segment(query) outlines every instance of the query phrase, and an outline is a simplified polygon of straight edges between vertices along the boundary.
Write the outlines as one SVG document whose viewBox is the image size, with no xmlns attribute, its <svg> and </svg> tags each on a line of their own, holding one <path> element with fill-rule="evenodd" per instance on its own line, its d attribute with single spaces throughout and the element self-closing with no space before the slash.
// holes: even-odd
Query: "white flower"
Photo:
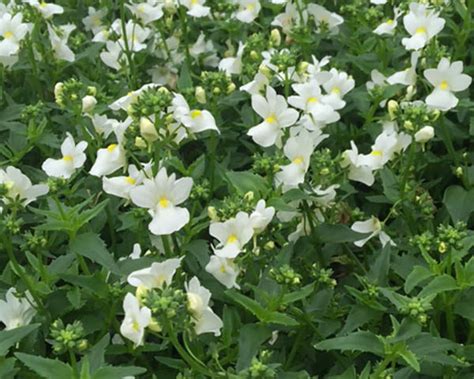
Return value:
<svg viewBox="0 0 474 379">
<path fill-rule="evenodd" d="M 392 85 L 397 84 L 402 84 L 408 86 L 415 86 L 417 77 L 416 72 L 416 68 L 418 60 L 421 55 L 419 51 L 414 51 L 411 55 L 411 67 L 393 74 L 387 78 L 387 82 Z"/>
<path fill-rule="evenodd" d="M 146 307 L 141 307 L 137 298 L 128 292 L 123 301 L 123 307 L 125 315 L 120 328 L 120 334 L 135 343 L 135 347 L 142 345 L 144 341 L 145 328 L 151 323 L 152 318 L 150 309 Z"/>
<path fill-rule="evenodd" d="M 295 24 L 301 23 L 301 17 L 299 12 L 297 8 L 293 2 L 287 2 L 285 8 L 285 12 L 281 13 L 275 17 L 271 24 L 272 25 L 281 27 L 285 34 L 289 34 Z M 308 13 L 306 9 L 303 9 L 302 12 L 303 19 L 303 23 L 306 24 L 308 17 Z"/>
<path fill-rule="evenodd" d="M 87 142 L 83 141 L 79 142 L 76 146 L 73 136 L 67 132 L 67 136 L 61 146 L 62 159 L 55 159 L 49 158 L 43 162 L 42 167 L 43 171 L 45 171 L 48 176 L 69 179 L 77 169 L 82 167 L 86 160 L 86 156 L 84 152 L 87 147 Z"/>
<path fill-rule="evenodd" d="M 395 247 L 395 243 L 391 239 L 386 233 L 382 231 L 382 223 L 376 217 L 372 217 L 365 221 L 359 221 L 354 223 L 351 227 L 352 230 L 359 233 L 364 234 L 371 233 L 368 237 L 354 242 L 355 246 L 361 247 L 365 245 L 370 239 L 377 236 L 384 247 L 388 243 Z"/>
<path fill-rule="evenodd" d="M 472 82 L 472 78 L 468 75 L 462 73 L 463 69 L 463 61 L 457 61 L 452 63 L 446 58 L 442 58 L 439 63 L 437 69 L 428 69 L 424 71 L 425 78 L 435 87 L 433 91 L 426 99 L 426 104 L 432 107 L 443 111 L 447 111 L 457 106 L 458 100 L 454 93 L 462 91 L 468 88 Z"/>
<path fill-rule="evenodd" d="M 229 75 L 235 74 L 238 75 L 242 72 L 242 57 L 244 50 L 245 44 L 239 41 L 239 46 L 235 57 L 230 57 L 224 58 L 219 62 L 218 67 L 219 70 L 223 71 Z"/>
<path fill-rule="evenodd" d="M 348 179 L 356 181 L 366 184 L 367 186 L 371 186 L 374 182 L 375 179 L 373 173 L 372 174 L 373 169 L 367 165 L 364 160 L 364 156 L 358 153 L 358 149 L 354 142 L 355 141 L 351 141 L 351 149 L 344 152 L 343 155 L 342 167 L 349 167 L 349 172 Z"/>
<path fill-rule="evenodd" d="M 267 86 L 266 93 L 266 98 L 258 94 L 252 96 L 252 107 L 258 115 L 262 117 L 264 121 L 258 125 L 251 128 L 248 133 L 256 143 L 264 147 L 268 147 L 274 145 L 281 146 L 282 129 L 293 125 L 297 120 L 299 115 L 297 111 L 289 108 L 284 97 L 276 94 L 276 92 L 271 86 Z"/>
<path fill-rule="evenodd" d="M 130 50 L 136 52 L 140 51 L 146 48 L 145 40 L 146 40 L 152 31 L 148 28 L 144 28 L 138 24 L 135 23 L 130 19 L 125 26 L 127 39 L 127 43 Z M 122 36 L 120 40 L 118 41 L 122 47 L 122 49 L 125 49 L 125 44 Z"/>
<path fill-rule="evenodd" d="M 309 166 L 311 156 L 317 143 L 322 140 L 320 137 L 316 144 L 311 133 L 303 129 L 299 135 L 288 139 L 284 147 L 284 155 L 292 162 L 289 164 L 281 167 L 281 171 L 276 174 L 275 179 L 277 185 L 283 184 L 283 190 L 286 191 L 289 189 L 297 187 L 299 184 L 304 182 L 304 178 Z"/>
<path fill-rule="evenodd" d="M 221 334 L 220 330 L 223 326 L 223 322 L 212 310 L 209 305 L 211 294 L 209 290 L 204 287 L 202 287 L 197 277 L 193 277 L 186 285 L 186 287 L 188 302 L 187 306 L 192 316 L 196 334 L 199 335 L 205 333 L 214 333 L 215 337 Z"/>
<path fill-rule="evenodd" d="M 142 3 L 137 4 L 131 3 L 133 4 L 126 4 L 126 5 L 134 15 L 140 19 L 145 25 L 160 19 L 163 15 L 163 9 L 164 3 L 157 3 L 153 0 L 149 0 Z"/>
<path fill-rule="evenodd" d="M 257 0 L 239 0 L 237 1 L 239 8 L 234 16 L 240 21 L 246 23 L 251 23 L 257 18 L 261 8 L 260 2 Z"/>
<path fill-rule="evenodd" d="M 6 187 L 7 194 L 2 200 L 7 203 L 11 200 L 20 200 L 25 206 L 36 200 L 37 197 L 47 194 L 49 190 L 48 186 L 44 184 L 32 185 L 31 180 L 18 169 L 9 165 L 5 170 L 0 169 L 0 183 Z"/>
<path fill-rule="evenodd" d="M 24 326 L 29 324 L 36 313 L 36 310 L 32 306 L 33 301 L 28 291 L 26 294 L 26 298 L 18 298 L 16 295 L 16 288 L 10 288 L 5 295 L 5 300 L 0 300 L 0 322 L 5 325 L 5 330 L 9 330 Z"/>
<path fill-rule="evenodd" d="M 95 34 L 99 33 L 102 29 L 102 18 L 106 16 L 108 10 L 104 9 L 98 10 L 92 7 L 88 7 L 88 16 L 85 17 L 82 21 L 84 25 L 86 30 L 91 30 Z"/>
<path fill-rule="evenodd" d="M 138 185 L 142 183 L 145 177 L 143 171 L 138 170 L 135 165 L 130 165 L 128 168 L 128 176 L 121 176 L 109 178 L 104 177 L 102 178 L 103 184 L 103 190 L 107 193 L 119 197 L 126 199 L 130 199 L 130 191 Z"/>
<path fill-rule="evenodd" d="M 376 87 L 383 86 L 386 80 L 386 77 L 380 72 L 376 69 L 371 70 L 371 80 L 366 82 L 366 87 L 368 91 L 372 90 Z"/>
<path fill-rule="evenodd" d="M 21 41 L 25 38 L 26 34 L 31 30 L 32 24 L 22 22 L 22 14 L 18 13 L 14 16 L 8 13 L 4 13 L 0 18 L 0 36 L 4 38 L 0 42 L 0 56 L 4 56 L 8 57 L 18 53 Z"/>
<path fill-rule="evenodd" d="M 269 83 L 269 81 L 267 77 L 263 74 L 259 72 L 255 75 L 254 80 L 253 80 L 246 84 L 241 86 L 239 89 L 241 91 L 245 91 L 250 94 L 253 95 L 259 94 Z"/>
<path fill-rule="evenodd" d="M 340 109 L 344 107 L 345 103 L 342 99 L 346 94 L 354 88 L 355 84 L 354 79 L 345 72 L 340 72 L 334 68 L 329 71 L 332 76 L 328 81 L 323 84 L 324 89 L 328 95 L 325 98 L 325 103 L 331 105 L 335 110 Z"/>
<path fill-rule="evenodd" d="M 162 168 L 158 173 L 154 179 L 144 179 L 143 184 L 134 188 L 130 192 L 130 196 L 132 200 L 137 206 L 149 209 L 149 212 L 153 218 L 149 225 L 149 230 L 156 235 L 165 235 L 170 234 L 179 230 L 189 222 L 190 216 L 187 208 L 177 207 L 189 197 L 193 182 L 192 178 L 187 177 L 176 180 L 175 174 L 167 175 L 166 168 Z"/>
<path fill-rule="evenodd" d="M 218 67 L 219 59 L 216 53 L 216 49 L 214 47 L 212 40 L 205 41 L 205 34 L 201 32 L 198 38 L 194 44 L 189 48 L 190 55 L 197 59 L 200 55 L 204 55 L 203 64 L 207 66 L 214 67 Z"/>
<path fill-rule="evenodd" d="M 76 29 L 76 26 L 72 24 L 68 24 L 57 27 L 58 33 L 55 30 L 49 23 L 48 26 L 48 31 L 49 37 L 54 53 L 55 58 L 60 60 L 64 60 L 72 63 L 75 59 L 75 55 L 72 51 L 67 45 L 67 41 L 71 32 Z"/>
<path fill-rule="evenodd" d="M 235 282 L 240 272 L 239 268 L 236 265 L 232 259 L 220 257 L 212 254 L 208 263 L 205 268 L 206 271 L 212 275 L 217 280 L 227 288 L 235 288 L 239 289 L 241 287 Z"/>
<path fill-rule="evenodd" d="M 434 132 L 434 128 L 431 126 L 424 126 L 424 127 L 419 130 L 419 131 L 415 133 L 414 137 L 416 142 L 421 143 L 423 143 L 422 144 L 427 142 L 433 138 L 435 134 Z"/>
<path fill-rule="evenodd" d="M 25 0 L 23 1 L 27 3 L 34 7 L 40 12 L 43 17 L 47 19 L 51 17 L 56 14 L 62 14 L 64 11 L 63 7 L 60 6 L 52 3 L 47 3 L 43 0 L 39 1 L 40 0 Z"/>
<path fill-rule="evenodd" d="M 118 42 L 106 41 L 106 50 L 102 51 L 99 55 L 104 64 L 116 70 L 120 70 L 121 66 L 122 48 Z"/>
<path fill-rule="evenodd" d="M 96 132 L 96 133 L 101 134 L 106 138 L 113 132 L 119 123 L 119 121 L 115 119 L 109 119 L 106 115 L 102 115 L 94 114 L 91 118 L 92 123 Z"/>
<path fill-rule="evenodd" d="M 418 50 L 426 46 L 429 40 L 439 33 L 444 28 L 445 20 L 437 16 L 440 13 L 428 8 L 425 4 L 413 2 L 410 5 L 410 10 L 408 14 L 404 16 L 403 21 L 406 30 L 412 36 L 409 38 L 403 38 L 402 41 L 403 46 L 408 50 Z"/>
<path fill-rule="evenodd" d="M 181 263 L 181 258 L 173 258 L 160 262 L 153 263 L 150 267 L 135 271 L 130 274 L 127 279 L 128 283 L 133 286 L 144 289 L 150 289 L 157 288 L 162 289 L 164 285 L 168 286 L 171 285 L 172 279 L 176 272 L 177 268 L 179 268 Z"/>
<path fill-rule="evenodd" d="M 217 256 L 225 258 L 235 258 L 241 251 L 246 243 L 250 241 L 254 233 L 253 227 L 248 214 L 242 211 L 237 214 L 235 218 L 232 218 L 224 222 L 216 222 L 211 224 L 209 230 L 210 235 L 217 239 L 219 243 L 215 249 L 214 247 L 214 252 Z"/>
<path fill-rule="evenodd" d="M 208 16 L 210 12 L 210 8 L 206 6 L 204 6 L 205 2 L 205 0 L 179 0 L 179 3 L 188 9 L 187 14 L 194 17 L 203 17 Z"/>
<path fill-rule="evenodd" d="M 311 3 L 307 7 L 308 13 L 314 17 L 315 23 L 319 30 L 321 28 L 321 24 L 325 24 L 331 32 L 336 33 L 338 30 L 338 25 L 341 25 L 345 20 L 339 15 L 333 12 L 328 11 L 327 9 L 317 4 Z"/>
<path fill-rule="evenodd" d="M 394 155 L 406 149 L 412 140 L 411 136 L 404 133 L 400 133 L 384 130 L 376 139 L 374 145 L 372 145 L 372 150 L 370 154 L 359 157 L 363 165 L 369 166 L 373 170 L 381 169 L 386 163 L 392 159 Z"/>
<path fill-rule="evenodd" d="M 386 4 L 387 2 L 387 0 L 370 0 L 371 5 L 372 4 L 379 5 Z"/>
<path fill-rule="evenodd" d="M 250 222 L 255 232 L 258 233 L 262 232 L 268 225 L 272 220 L 275 214 L 275 208 L 270 206 L 271 207 L 266 207 L 266 203 L 265 200 L 261 199 L 257 203 L 255 210 L 251 213 L 250 218 Z"/>
<path fill-rule="evenodd" d="M 111 144 L 107 147 L 98 150 L 96 160 L 90 171 L 90 174 L 99 177 L 111 174 L 117 170 L 125 166 L 126 162 L 126 157 L 124 148 L 118 144 Z"/>
<path fill-rule="evenodd" d="M 198 133 L 207 130 L 215 130 L 219 132 L 214 118 L 210 112 L 206 110 L 190 109 L 188 104 L 184 97 L 180 94 L 175 94 L 174 98 L 172 102 L 172 108 L 174 112 L 174 118 L 181 123 L 188 129 L 194 133 Z"/>
<path fill-rule="evenodd" d="M 115 111 L 120 110 L 128 111 L 130 105 L 132 105 L 144 91 L 150 89 L 159 87 L 160 86 L 154 83 L 150 83 L 144 85 L 137 90 L 128 92 L 127 94 L 116 100 L 116 101 L 109 105 L 109 108 Z"/>
<path fill-rule="evenodd" d="M 398 8 L 394 8 L 394 13 L 395 15 L 393 19 L 389 19 L 378 26 L 377 27 L 374 31 L 375 34 L 381 35 L 385 34 L 389 35 L 393 35 L 398 24 L 398 19 L 402 13 Z"/>
</svg>

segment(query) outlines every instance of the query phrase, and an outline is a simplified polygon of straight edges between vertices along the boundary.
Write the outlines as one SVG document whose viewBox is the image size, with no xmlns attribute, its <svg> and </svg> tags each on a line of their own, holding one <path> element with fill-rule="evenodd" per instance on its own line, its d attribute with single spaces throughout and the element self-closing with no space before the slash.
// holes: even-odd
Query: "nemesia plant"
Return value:
<svg viewBox="0 0 474 379">
<path fill-rule="evenodd" d="M 474 0 L 85 0 L 0 0 L 0 378 L 105 379 L 175 378 L 286 379 L 472 378 L 474 362 L 474 173 L 472 76 L 474 71 L 470 42 L 474 37 Z"/>
</svg>

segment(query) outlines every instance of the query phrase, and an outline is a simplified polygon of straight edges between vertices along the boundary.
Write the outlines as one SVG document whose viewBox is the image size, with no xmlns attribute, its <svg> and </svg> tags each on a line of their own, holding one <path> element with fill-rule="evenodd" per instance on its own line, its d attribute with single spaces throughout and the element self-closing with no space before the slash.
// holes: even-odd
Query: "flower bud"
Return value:
<svg viewBox="0 0 474 379">
<path fill-rule="evenodd" d="M 82 98 L 82 112 L 87 113 L 91 113 L 97 103 L 97 101 L 94 96 L 88 95 Z"/>
<path fill-rule="evenodd" d="M 194 314 L 195 313 L 199 314 L 201 311 L 203 307 L 203 303 L 202 299 L 199 295 L 192 293 L 187 293 L 187 300 L 188 298 L 187 306 L 189 311 Z"/>
<path fill-rule="evenodd" d="M 153 142 L 157 140 L 159 136 L 156 129 L 154 124 L 147 118 L 145 117 L 141 117 L 140 120 L 140 133 L 141 135 L 145 140 L 149 142 Z"/>
<path fill-rule="evenodd" d="M 205 104 L 206 102 L 206 93 L 203 87 L 199 86 L 198 85 L 195 89 L 195 97 L 198 102 L 202 104 Z"/>
<path fill-rule="evenodd" d="M 416 93 L 416 88 L 412 85 L 411 85 L 407 87 L 407 91 L 406 100 L 409 100 L 413 98 L 413 97 Z"/>
<path fill-rule="evenodd" d="M 278 29 L 277 30 L 276 28 L 271 31 L 270 40 L 274 47 L 275 46 L 279 46 L 281 43 L 281 35 Z"/>
<path fill-rule="evenodd" d="M 158 333 L 162 331 L 162 327 L 161 326 L 155 318 L 151 318 L 150 324 L 148 326 L 149 329 L 155 332 L 159 332 Z"/>
<path fill-rule="evenodd" d="M 430 126 L 425 126 L 417 132 L 414 136 L 415 137 L 415 141 L 419 143 L 425 143 L 432 139 L 434 136 L 434 128 Z"/>
<path fill-rule="evenodd" d="M 406 120 L 403 125 L 404 129 L 412 131 L 414 127 L 413 128 L 413 123 L 411 121 L 407 120 Z"/>
<path fill-rule="evenodd" d="M 219 219 L 215 207 L 211 206 L 209 206 L 207 210 L 208 216 L 211 220 L 212 221 L 216 222 L 220 220 Z"/>
<path fill-rule="evenodd" d="M 271 250 L 273 250 L 275 247 L 275 243 L 273 241 L 269 241 L 264 245 L 264 249 L 268 251 Z"/>
<path fill-rule="evenodd" d="M 306 73 L 307 70 L 309 66 L 309 63 L 305 61 L 303 61 L 298 64 L 297 69 L 298 74 L 301 74 L 299 75 Z"/>
<path fill-rule="evenodd" d="M 95 86 L 89 86 L 87 87 L 88 93 L 88 94 L 92 96 L 96 96 L 97 92 L 97 90 Z"/>
<path fill-rule="evenodd" d="M 236 85 L 232 82 L 228 85 L 227 90 L 227 94 L 229 94 L 235 91 L 236 87 Z"/>
<path fill-rule="evenodd" d="M 147 145 L 144 139 L 140 137 L 136 137 L 135 140 L 135 146 L 139 148 L 146 148 Z"/>
<path fill-rule="evenodd" d="M 272 75 L 270 70 L 266 65 L 262 63 L 259 68 L 259 72 L 264 75 L 268 78 L 270 79 Z"/>
<path fill-rule="evenodd" d="M 398 112 L 399 106 L 398 102 L 394 100 L 390 100 L 389 102 L 388 100 L 388 110 L 390 117 L 391 120 L 394 120 L 396 117 L 396 113 Z"/>
</svg>

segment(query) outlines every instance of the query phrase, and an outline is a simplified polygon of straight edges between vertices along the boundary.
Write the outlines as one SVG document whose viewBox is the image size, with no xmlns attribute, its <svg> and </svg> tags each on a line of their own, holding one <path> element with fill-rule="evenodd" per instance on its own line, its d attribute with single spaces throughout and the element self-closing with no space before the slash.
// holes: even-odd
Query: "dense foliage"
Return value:
<svg viewBox="0 0 474 379">
<path fill-rule="evenodd" d="M 472 378 L 474 374 L 474 164 L 474 104 L 468 95 L 474 68 L 472 43 L 474 0 L 146 0 L 57 0 L 55 4 L 36 0 L 1 0 L 0 13 L 0 378 L 104 379 L 121 378 L 340 378 Z"/>
</svg>

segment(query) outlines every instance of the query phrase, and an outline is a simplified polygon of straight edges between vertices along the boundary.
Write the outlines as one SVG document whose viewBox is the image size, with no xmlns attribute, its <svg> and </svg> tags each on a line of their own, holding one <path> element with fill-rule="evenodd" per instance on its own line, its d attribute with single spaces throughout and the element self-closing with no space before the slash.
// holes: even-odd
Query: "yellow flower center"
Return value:
<svg viewBox="0 0 474 379">
<path fill-rule="evenodd" d="M 341 92 L 340 88 L 338 87 L 334 87 L 333 89 L 332 87 L 331 93 L 336 94 L 340 94 Z"/>
<path fill-rule="evenodd" d="M 129 176 L 125 178 L 125 180 L 128 184 L 133 185 L 136 183 L 136 180 Z"/>
<path fill-rule="evenodd" d="M 395 22 L 393 21 L 395 20 L 389 19 L 385 22 L 389 25 L 391 25 Z"/>
<path fill-rule="evenodd" d="M 136 332 L 138 332 L 140 330 L 140 326 L 138 322 L 135 319 L 132 323 L 132 329 Z"/>
<path fill-rule="evenodd" d="M 427 32 L 426 27 L 425 27 L 421 26 L 423 27 L 418 27 L 416 30 L 416 34 L 426 34 Z"/>
<path fill-rule="evenodd" d="M 228 237 L 227 242 L 228 243 L 234 243 L 238 241 L 238 239 L 236 235 L 234 234 L 232 234 Z"/>
<path fill-rule="evenodd" d="M 43 1 L 41 1 L 39 5 L 41 8 L 47 7 L 46 6 L 47 4 Z"/>
<path fill-rule="evenodd" d="M 294 158 L 292 162 L 295 164 L 299 165 L 303 163 L 304 161 L 303 157 L 302 156 L 298 156 Z"/>
<path fill-rule="evenodd" d="M 73 161 L 73 157 L 70 155 L 65 155 L 64 157 L 63 155 L 63 160 L 67 162 L 71 162 Z"/>
<path fill-rule="evenodd" d="M 276 122 L 276 118 L 274 114 L 273 114 L 269 116 L 265 119 L 266 122 L 271 124 Z"/>
<path fill-rule="evenodd" d="M 165 196 L 162 196 L 159 201 L 159 206 L 162 208 L 166 208 L 168 207 L 170 202 L 169 201 Z"/>
<path fill-rule="evenodd" d="M 444 80 L 440 83 L 439 88 L 442 90 L 446 90 L 450 87 L 449 86 L 446 80 Z"/>
<path fill-rule="evenodd" d="M 4 36 L 5 39 L 8 39 L 13 37 L 13 32 L 9 31 L 8 31 L 6 32 L 5 32 L 3 36 Z"/>
<path fill-rule="evenodd" d="M 255 9 L 255 5 L 253 4 L 248 4 L 246 7 L 247 10 L 249 11 L 253 11 Z"/>
<path fill-rule="evenodd" d="M 192 119 L 196 119 L 197 117 L 201 116 L 202 112 L 199 110 L 192 110 L 190 114 Z"/>
<path fill-rule="evenodd" d="M 220 268 L 220 272 L 222 273 L 226 273 L 227 270 L 226 269 L 225 265 L 221 265 Z"/>
<path fill-rule="evenodd" d="M 317 103 L 318 101 L 319 100 L 315 97 L 310 97 L 309 99 L 308 97 L 307 103 Z"/>
<path fill-rule="evenodd" d="M 382 156 L 383 154 L 383 152 L 379 150 L 375 150 L 371 152 L 371 155 L 376 156 Z"/>
<path fill-rule="evenodd" d="M 198 4 L 198 0 L 191 0 L 191 4 L 194 5 Z"/>
<path fill-rule="evenodd" d="M 7 181 L 3 183 L 7 190 L 11 190 L 14 186 L 16 184 L 12 181 Z"/>
<path fill-rule="evenodd" d="M 111 144 L 107 147 L 107 151 L 111 153 L 116 149 L 117 145 L 118 144 Z"/>
</svg>

